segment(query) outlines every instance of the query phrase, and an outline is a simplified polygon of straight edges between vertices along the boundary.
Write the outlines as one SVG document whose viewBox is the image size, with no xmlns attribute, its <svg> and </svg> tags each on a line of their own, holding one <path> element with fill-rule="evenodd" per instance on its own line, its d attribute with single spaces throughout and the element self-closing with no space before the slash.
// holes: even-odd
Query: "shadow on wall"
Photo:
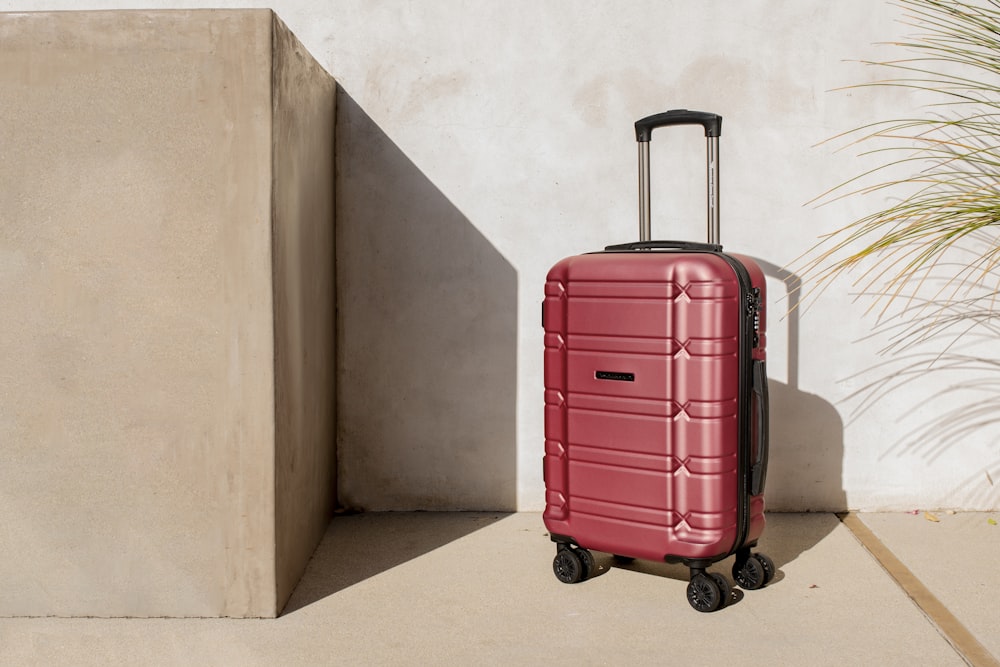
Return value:
<svg viewBox="0 0 1000 667">
<path fill-rule="evenodd" d="M 338 90 L 336 139 L 337 149 L 338 426 L 338 485 L 341 505 L 371 510 L 513 510 L 516 506 L 516 412 L 517 274 L 513 267 L 342 88 Z"/>
<path fill-rule="evenodd" d="M 799 343 L 799 311 L 798 305 L 800 280 L 797 276 L 766 261 L 754 258 L 766 275 L 784 283 L 788 296 L 788 315 L 784 318 L 769 316 L 768 326 L 770 331 L 783 324 L 787 327 L 787 383 L 769 380 L 770 404 L 770 452 L 765 497 L 767 508 L 772 511 L 840 511 L 848 509 L 842 476 L 844 452 L 844 424 L 835 407 L 820 397 L 798 389 Z"/>
</svg>

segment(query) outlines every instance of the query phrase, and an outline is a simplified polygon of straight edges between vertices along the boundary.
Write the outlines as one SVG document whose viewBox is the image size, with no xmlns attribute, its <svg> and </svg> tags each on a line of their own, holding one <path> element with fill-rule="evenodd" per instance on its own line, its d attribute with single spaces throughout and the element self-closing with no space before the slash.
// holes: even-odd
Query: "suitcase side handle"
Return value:
<svg viewBox="0 0 1000 667">
<path fill-rule="evenodd" d="M 705 128 L 705 137 L 721 137 L 721 130 L 722 118 L 719 114 L 683 109 L 676 109 L 645 117 L 635 122 L 636 141 L 641 142 L 651 142 L 652 132 L 654 128 L 674 125 L 700 124 Z"/>
<path fill-rule="evenodd" d="M 721 134 L 722 117 L 715 113 L 677 109 L 645 117 L 637 121 L 635 125 L 636 137 L 639 149 L 639 241 L 644 242 L 651 240 L 650 171 L 649 146 L 653 128 L 674 125 L 698 124 L 704 127 L 707 140 L 708 215 L 707 226 L 707 239 L 709 244 L 720 244 L 719 199 L 719 138 Z"/>
<path fill-rule="evenodd" d="M 717 244 L 684 241 L 662 240 L 632 242 L 623 244 L 611 245 L 605 247 L 605 251 L 613 252 L 618 251 L 646 250 L 659 249 L 670 249 L 690 251 L 722 252 L 722 246 Z"/>
<path fill-rule="evenodd" d="M 752 391 L 754 395 L 756 431 L 757 448 L 756 461 L 752 463 L 751 472 L 750 495 L 758 495 L 764 492 L 769 454 L 768 389 L 765 362 L 761 360 L 754 360 L 753 365 Z"/>
</svg>

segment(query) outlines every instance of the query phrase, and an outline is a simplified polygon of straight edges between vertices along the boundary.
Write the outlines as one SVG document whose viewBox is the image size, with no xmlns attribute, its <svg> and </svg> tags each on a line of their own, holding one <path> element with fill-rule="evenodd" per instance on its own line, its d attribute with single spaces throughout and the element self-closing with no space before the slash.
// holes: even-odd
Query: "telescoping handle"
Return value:
<svg viewBox="0 0 1000 667">
<path fill-rule="evenodd" d="M 640 242 L 650 241 L 651 236 L 650 221 L 651 217 L 650 192 L 650 170 L 649 147 L 653 129 L 664 126 L 697 124 L 703 126 L 707 140 L 708 184 L 708 206 L 707 239 L 709 244 L 720 245 L 719 202 L 719 138 L 721 134 L 722 117 L 715 113 L 677 109 L 645 117 L 635 122 L 635 129 L 639 150 L 639 212 Z"/>
</svg>

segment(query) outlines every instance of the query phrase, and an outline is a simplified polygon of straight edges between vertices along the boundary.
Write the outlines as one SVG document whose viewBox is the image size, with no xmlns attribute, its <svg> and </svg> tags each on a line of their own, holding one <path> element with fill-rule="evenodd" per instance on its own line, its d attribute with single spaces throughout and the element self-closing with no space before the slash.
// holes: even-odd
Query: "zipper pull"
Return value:
<svg viewBox="0 0 1000 667">
<path fill-rule="evenodd" d="M 760 288 L 753 288 L 751 293 L 747 299 L 747 307 L 748 315 L 752 317 L 753 329 L 753 347 L 758 348 L 760 341 L 759 333 L 760 329 L 761 293 Z"/>
</svg>

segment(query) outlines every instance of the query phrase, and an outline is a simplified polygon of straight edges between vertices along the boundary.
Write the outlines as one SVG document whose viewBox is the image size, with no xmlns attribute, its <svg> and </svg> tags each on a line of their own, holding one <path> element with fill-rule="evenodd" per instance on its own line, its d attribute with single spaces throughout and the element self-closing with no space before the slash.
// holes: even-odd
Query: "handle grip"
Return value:
<svg viewBox="0 0 1000 667">
<path fill-rule="evenodd" d="M 756 422 L 757 455 L 751 469 L 750 495 L 758 495 L 764 492 L 769 454 L 768 389 L 765 362 L 757 359 L 753 363 L 753 389 L 755 409 L 754 418 Z"/>
<path fill-rule="evenodd" d="M 721 137 L 722 118 L 719 114 L 683 109 L 676 109 L 646 117 L 635 122 L 636 141 L 641 142 L 647 142 L 651 140 L 652 130 L 658 127 L 674 125 L 681 125 L 698 124 L 704 127 L 706 137 Z"/>
<path fill-rule="evenodd" d="M 707 176 L 708 180 L 707 225 L 707 239 L 710 244 L 720 244 L 719 223 L 719 138 L 721 134 L 721 116 L 714 113 L 676 109 L 645 117 L 635 122 L 636 139 L 639 151 L 639 241 L 647 241 L 651 240 L 650 169 L 650 142 L 653 128 L 672 125 L 699 124 L 704 127 L 707 140 Z"/>
<path fill-rule="evenodd" d="M 605 251 L 626 251 L 639 250 L 670 249 L 690 251 L 722 252 L 722 246 L 718 244 L 704 243 L 684 241 L 660 240 L 652 240 L 605 246 Z"/>
</svg>

